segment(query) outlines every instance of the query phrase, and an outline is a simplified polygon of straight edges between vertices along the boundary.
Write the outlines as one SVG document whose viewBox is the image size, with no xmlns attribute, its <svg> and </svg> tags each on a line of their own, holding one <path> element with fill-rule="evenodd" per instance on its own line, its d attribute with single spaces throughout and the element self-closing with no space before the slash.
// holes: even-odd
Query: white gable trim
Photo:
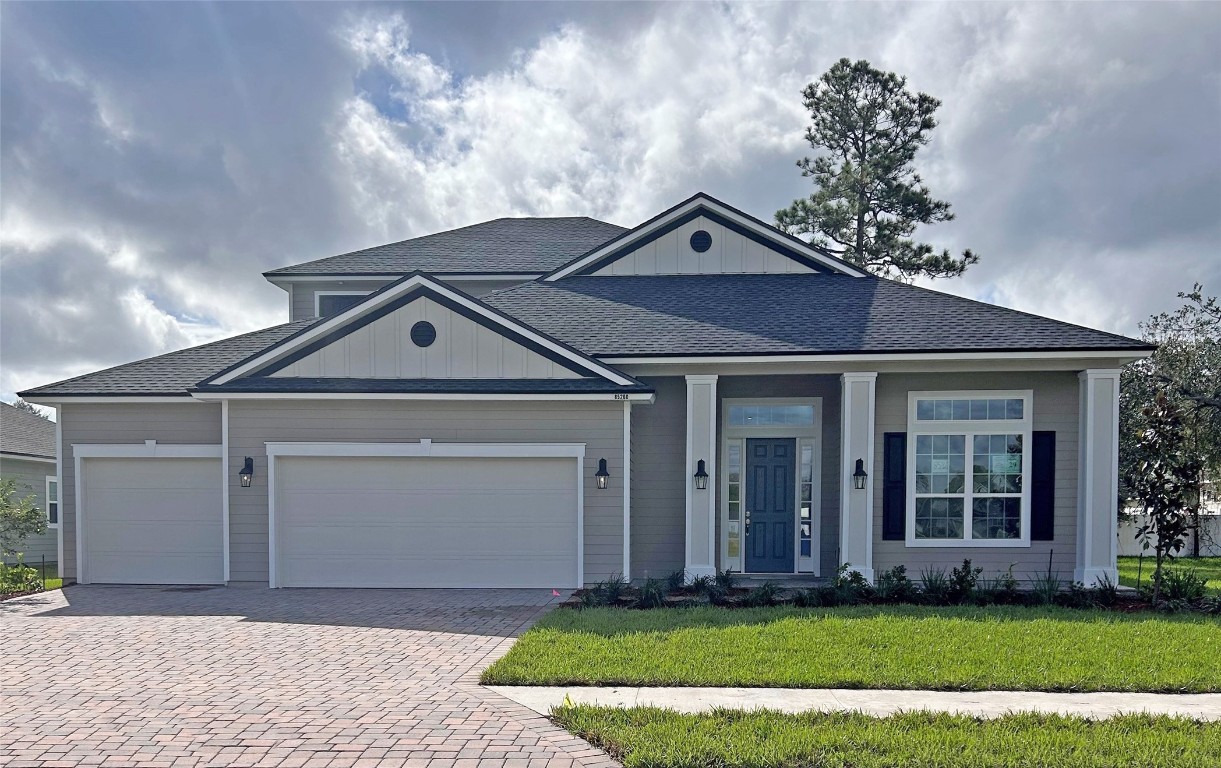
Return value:
<svg viewBox="0 0 1221 768">
<path fill-rule="evenodd" d="M 667 227 L 677 220 L 699 209 L 711 211 L 768 240 L 793 251 L 838 273 L 864 278 L 867 273 L 821 253 L 799 240 L 787 237 L 770 227 L 703 194 L 699 194 L 669 211 L 631 231 L 627 235 L 614 240 L 542 278 L 545 282 L 552 282 L 577 273 L 616 251 L 627 248 L 658 230 Z"/>
<path fill-rule="evenodd" d="M 222 385 L 266 367 L 315 341 L 343 328 L 347 324 L 371 313 L 388 303 L 419 287 L 425 287 L 488 320 L 491 324 L 511 331 L 588 371 L 619 385 L 635 384 L 634 380 L 604 365 L 583 356 L 516 321 L 491 311 L 486 305 L 423 274 L 416 274 L 382 290 L 373 301 L 367 301 L 337 315 L 324 319 L 287 343 L 275 347 L 206 382 L 215 385 Z"/>
</svg>

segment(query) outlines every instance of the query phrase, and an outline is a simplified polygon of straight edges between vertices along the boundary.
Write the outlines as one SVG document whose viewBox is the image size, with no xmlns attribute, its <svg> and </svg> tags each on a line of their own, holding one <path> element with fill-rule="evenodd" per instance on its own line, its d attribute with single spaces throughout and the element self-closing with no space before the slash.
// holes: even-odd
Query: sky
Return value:
<svg viewBox="0 0 1221 768">
<path fill-rule="evenodd" d="M 794 163 L 809 153 L 800 91 L 840 58 L 865 59 L 943 101 L 931 142 L 917 158 L 918 169 L 935 196 L 951 201 L 957 219 L 916 233 L 939 248 L 974 250 L 982 259 L 960 279 L 935 281 L 936 289 L 1115 332 L 1137 334 L 1143 318 L 1179 306 L 1176 294 L 1201 281 L 1207 294 L 1221 293 L 1221 3 L 598 4 L 46 3 L 0 3 L 0 400 L 25 388 L 287 321 L 288 295 L 260 277 L 268 269 L 504 216 L 587 215 L 631 227 L 700 190 L 764 219 L 812 189 Z"/>
</svg>

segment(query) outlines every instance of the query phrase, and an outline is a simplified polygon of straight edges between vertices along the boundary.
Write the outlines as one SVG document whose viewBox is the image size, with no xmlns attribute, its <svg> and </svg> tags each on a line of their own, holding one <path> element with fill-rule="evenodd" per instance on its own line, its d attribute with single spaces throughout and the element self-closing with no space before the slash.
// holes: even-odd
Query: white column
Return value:
<svg viewBox="0 0 1221 768">
<path fill-rule="evenodd" d="M 1116 369 L 1088 369 L 1079 374 L 1080 387 L 1078 497 L 1076 564 L 1073 579 L 1091 587 L 1105 576 L 1117 584 L 1117 513 L 1119 418 L 1119 389 L 1120 371 Z"/>
<path fill-rule="evenodd" d="M 686 521 L 685 573 L 688 580 L 701 576 L 712 576 L 716 574 L 715 546 L 716 518 L 715 502 L 716 474 L 716 391 L 717 375 L 687 375 L 686 380 L 686 472 L 684 476 Z M 694 476 L 699 460 L 704 460 L 709 479 L 706 490 L 697 490 L 694 486 Z"/>
<path fill-rule="evenodd" d="M 850 372 L 841 375 L 841 478 L 840 561 L 873 582 L 873 520 L 875 473 L 874 468 L 875 394 L 877 372 Z M 853 479 L 858 459 L 863 461 L 863 467 L 869 478 L 864 489 L 855 490 Z"/>
</svg>

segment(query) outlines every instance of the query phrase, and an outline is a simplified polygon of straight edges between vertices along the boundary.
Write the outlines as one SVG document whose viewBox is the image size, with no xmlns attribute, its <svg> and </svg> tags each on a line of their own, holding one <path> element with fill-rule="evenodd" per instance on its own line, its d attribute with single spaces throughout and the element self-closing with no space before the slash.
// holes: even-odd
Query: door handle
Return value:
<svg viewBox="0 0 1221 768">
<path fill-rule="evenodd" d="M 749 532 L 750 524 L 750 518 L 751 514 L 750 510 L 746 510 L 744 518 L 744 532 L 747 533 Z"/>
</svg>

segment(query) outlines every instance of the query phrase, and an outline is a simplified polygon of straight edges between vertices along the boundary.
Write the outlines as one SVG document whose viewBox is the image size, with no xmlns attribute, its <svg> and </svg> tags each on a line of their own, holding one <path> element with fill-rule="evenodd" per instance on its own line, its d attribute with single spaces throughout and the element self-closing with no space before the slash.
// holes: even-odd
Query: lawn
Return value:
<svg viewBox="0 0 1221 768">
<path fill-rule="evenodd" d="M 553 611 L 519 639 L 508 654 L 483 673 L 484 684 L 519 685 L 587 685 L 821 687 L 962 690 L 1221 692 L 1221 620 L 1200 615 L 1131 614 L 1049 608 L 875 606 L 825 609 L 771 608 L 747 609 L 697 608 L 642 611 L 610 608 Z"/>
<path fill-rule="evenodd" d="M 648 766 L 659 768 L 702 767 L 797 768 L 885 768 L 916 765 L 926 768 L 1079 767 L 1098 768 L 1152 766 L 1163 768 L 1211 768 L 1221 764 L 1221 724 L 1195 722 L 1188 719 L 1134 715 L 1095 721 L 1052 715 L 1021 714 L 980 721 L 969 717 L 918 712 L 878 718 L 856 713 L 834 713 L 716 712 L 705 714 L 684 714 L 653 708 L 620 709 L 579 706 L 555 709 L 553 716 L 563 727 L 611 753 L 629 768 Z"/>
<path fill-rule="evenodd" d="M 1221 596 L 1221 557 L 1202 557 L 1200 558 L 1179 558 L 1170 563 L 1169 568 L 1176 570 L 1187 570 L 1194 569 L 1198 575 L 1208 579 L 1207 587 L 1210 594 Z M 1125 586 L 1136 587 L 1139 570 L 1140 584 L 1150 585 L 1154 564 L 1153 558 L 1147 555 L 1143 560 L 1143 565 L 1139 564 L 1140 557 L 1118 557 L 1118 566 L 1120 583 Z"/>
</svg>

